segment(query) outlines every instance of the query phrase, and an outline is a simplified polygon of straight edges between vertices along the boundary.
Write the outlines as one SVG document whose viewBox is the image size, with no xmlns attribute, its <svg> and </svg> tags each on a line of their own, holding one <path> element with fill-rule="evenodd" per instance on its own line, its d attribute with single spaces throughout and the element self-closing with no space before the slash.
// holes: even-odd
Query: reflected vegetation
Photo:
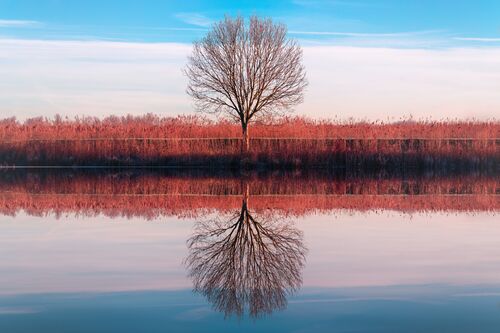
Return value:
<svg viewBox="0 0 500 333">
<path fill-rule="evenodd" d="M 188 241 L 189 253 L 186 264 L 196 292 L 203 294 L 216 310 L 222 312 L 227 316 L 234 315 L 242 317 L 246 309 L 250 317 L 258 317 L 286 307 L 287 295 L 298 290 L 302 284 L 301 271 L 305 263 L 306 248 L 303 244 L 303 234 L 289 222 L 269 214 L 250 213 L 248 194 L 244 194 L 240 212 L 198 222 L 193 235 Z"/>
<path fill-rule="evenodd" d="M 74 169 L 50 170 L 0 170 L 0 214 L 15 215 L 23 211 L 31 215 L 58 214 L 74 213 L 87 216 L 97 215 L 151 218 L 162 216 L 203 216 L 207 211 L 230 212 L 241 207 L 241 197 L 245 190 L 245 184 L 251 184 L 249 195 L 252 199 L 252 209 L 257 212 L 271 208 L 280 214 L 300 216 L 316 212 L 328 212 L 338 210 L 368 211 L 373 210 L 392 210 L 409 213 L 427 211 L 495 211 L 500 209 L 500 181 L 497 173 L 486 172 L 441 174 L 431 173 L 419 173 L 409 170 L 388 174 L 383 172 L 361 173 L 344 170 L 318 170 L 313 173 L 233 173 L 229 171 L 195 170 L 92 169 L 88 170 Z"/>
</svg>

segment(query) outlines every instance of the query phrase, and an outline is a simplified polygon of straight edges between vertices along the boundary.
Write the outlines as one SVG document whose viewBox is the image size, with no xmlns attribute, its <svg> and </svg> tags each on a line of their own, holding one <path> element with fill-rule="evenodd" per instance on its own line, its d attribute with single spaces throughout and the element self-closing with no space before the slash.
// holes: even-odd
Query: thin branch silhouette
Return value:
<svg viewBox="0 0 500 333">
<path fill-rule="evenodd" d="M 187 242 L 190 251 L 186 261 L 189 274 L 193 281 L 195 291 L 204 295 L 217 311 L 223 312 L 226 317 L 234 314 L 239 317 L 243 316 L 246 308 L 250 317 L 257 317 L 287 307 L 287 295 L 296 292 L 302 284 L 301 271 L 305 263 L 306 248 L 303 244 L 303 233 L 291 225 L 271 215 L 260 215 L 251 214 L 248 208 L 248 196 L 244 195 L 241 210 L 224 218 L 219 217 L 210 220 L 198 222 L 194 234 Z"/>
</svg>

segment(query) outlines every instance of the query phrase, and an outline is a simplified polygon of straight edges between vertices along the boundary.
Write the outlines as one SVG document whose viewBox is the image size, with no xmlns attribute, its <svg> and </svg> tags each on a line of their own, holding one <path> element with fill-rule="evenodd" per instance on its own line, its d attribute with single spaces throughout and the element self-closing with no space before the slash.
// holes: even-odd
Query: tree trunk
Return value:
<svg viewBox="0 0 500 333">
<path fill-rule="evenodd" d="M 248 153 L 250 149 L 250 142 L 249 133 L 249 129 L 247 125 L 246 125 L 244 126 L 243 127 L 243 135 L 242 150 L 243 152 Z"/>
<path fill-rule="evenodd" d="M 249 213 L 248 209 L 249 199 L 249 183 L 245 181 L 242 184 L 243 198 L 241 214 L 243 223 L 249 223 Z"/>
<path fill-rule="evenodd" d="M 243 198 L 243 202 L 245 206 L 246 209 L 248 209 L 249 197 L 249 183 L 245 181 L 243 191 L 244 191 Z"/>
</svg>

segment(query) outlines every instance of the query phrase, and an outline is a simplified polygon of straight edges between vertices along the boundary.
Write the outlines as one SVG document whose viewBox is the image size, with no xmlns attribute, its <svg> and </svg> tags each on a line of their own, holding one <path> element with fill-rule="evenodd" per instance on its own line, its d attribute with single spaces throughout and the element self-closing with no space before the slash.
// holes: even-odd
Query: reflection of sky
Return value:
<svg viewBox="0 0 500 333">
<path fill-rule="evenodd" d="M 104 218 L 63 218 L 56 220 L 52 217 L 41 218 L 20 216 L 16 218 L 3 218 L 0 224 L 2 232 L 0 244 L 0 293 L 53 292 L 138 290 L 188 287 L 189 283 L 185 278 L 182 262 L 186 249 L 185 241 L 189 235 L 192 224 L 188 221 L 167 219 L 163 221 L 147 221 Z"/>
<path fill-rule="evenodd" d="M 479 213 L 475 215 L 416 214 L 412 217 L 395 213 L 350 214 L 344 213 L 336 216 L 318 215 L 308 217 L 296 222 L 296 227 L 303 230 L 308 253 L 306 266 L 303 272 L 304 285 L 297 295 L 289 296 L 287 309 L 258 320 L 223 319 L 223 314 L 214 311 L 203 297 L 193 293 L 183 265 L 187 250 L 185 242 L 192 232 L 193 220 L 170 218 L 152 221 L 102 218 L 48 217 L 43 218 L 20 215 L 16 218 L 2 217 L 0 224 L 0 332 L 151 332 L 220 331 L 349 332 L 497 332 L 500 322 L 500 247 L 498 243 L 500 228 L 493 215 Z"/>
<path fill-rule="evenodd" d="M 304 277 L 307 285 L 328 287 L 442 283 L 455 284 L 498 283 L 500 278 L 500 226 L 496 216 L 489 214 L 464 215 L 456 214 L 429 214 L 409 216 L 402 216 L 394 213 L 389 217 L 372 213 L 364 215 L 343 216 L 338 218 L 320 216 L 308 218 L 307 223 L 300 224 L 305 228 L 306 243 L 310 250 Z"/>
<path fill-rule="evenodd" d="M 429 284 L 462 285 L 497 284 L 500 276 L 500 226 L 492 214 L 463 215 L 418 214 L 411 217 L 395 213 L 343 214 L 337 216 L 317 215 L 296 222 L 296 227 L 303 230 L 308 253 L 306 266 L 303 272 L 304 287 L 319 287 L 326 288 Z M 170 218 L 154 221 L 130 220 L 103 218 L 63 218 L 18 216 L 17 218 L 3 217 L 0 223 L 0 294 L 13 294 L 59 292 L 164 290 L 191 288 L 191 283 L 186 276 L 183 261 L 187 254 L 186 240 L 192 233 L 193 221 Z"/>
<path fill-rule="evenodd" d="M 468 289 L 457 287 L 449 288 L 434 285 L 421 287 L 374 287 L 337 290 L 319 289 L 311 290 L 304 288 L 299 295 L 291 297 L 287 309 L 256 320 L 223 319 L 223 315 L 213 311 L 201 296 L 193 295 L 190 291 L 134 292 L 95 294 L 57 294 L 20 296 L 0 299 L 3 306 L 11 314 L 0 311 L 0 331 L 24 333 L 81 332 L 149 332 L 337 332 L 451 332 L 455 333 L 470 332 L 497 332 L 500 323 L 499 308 L 500 295 L 492 296 L 471 296 L 463 295 Z M 411 294 L 405 298 L 397 297 L 400 293 Z"/>
</svg>

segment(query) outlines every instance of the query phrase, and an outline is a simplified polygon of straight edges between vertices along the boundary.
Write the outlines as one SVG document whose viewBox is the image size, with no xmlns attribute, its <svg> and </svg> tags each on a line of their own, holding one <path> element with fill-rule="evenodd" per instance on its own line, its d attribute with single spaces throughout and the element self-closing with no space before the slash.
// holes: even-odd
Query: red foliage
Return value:
<svg viewBox="0 0 500 333">
<path fill-rule="evenodd" d="M 87 118 L 71 120 L 34 118 L 21 123 L 13 119 L 0 120 L 0 165 L 194 165 L 216 163 L 226 164 L 237 163 L 241 158 L 241 130 L 239 125 L 223 121 L 217 122 L 195 116 L 171 118 L 161 118 L 151 115 L 139 117 L 109 117 L 102 120 L 95 118 Z M 390 162 L 400 163 L 399 156 L 404 153 L 406 162 L 416 156 L 422 161 L 430 161 L 442 158 L 469 159 L 498 157 L 500 123 L 494 121 L 486 122 L 464 121 L 442 122 L 418 122 L 408 121 L 390 124 L 361 122 L 341 123 L 330 121 L 317 121 L 301 118 L 286 118 L 275 122 L 254 124 L 250 129 L 251 138 L 251 149 L 246 159 L 252 163 L 283 164 L 296 166 L 325 164 L 332 165 L 344 164 L 349 159 L 346 154 L 355 155 L 354 164 L 364 161 L 373 162 L 383 165 Z"/>
<path fill-rule="evenodd" d="M 0 120 L 0 140 L 4 141 L 45 140 L 67 140 L 99 138 L 103 139 L 136 138 L 241 138 L 241 128 L 239 124 L 222 121 L 215 122 L 199 116 L 181 116 L 174 118 L 162 118 L 149 114 L 144 116 L 132 116 L 120 117 L 112 116 L 102 119 L 88 117 L 71 120 L 57 117 L 53 120 L 42 118 L 35 118 L 20 122 L 12 118 Z M 252 138 L 305 138 L 314 139 L 325 138 L 392 139 L 402 138 L 433 139 L 463 138 L 480 139 L 500 138 L 500 123 L 496 121 L 451 121 L 443 122 L 421 121 L 404 121 L 392 123 L 372 122 L 340 122 L 324 120 L 319 121 L 300 117 L 282 119 L 265 123 L 261 122 L 254 124 L 250 128 Z"/>
</svg>

